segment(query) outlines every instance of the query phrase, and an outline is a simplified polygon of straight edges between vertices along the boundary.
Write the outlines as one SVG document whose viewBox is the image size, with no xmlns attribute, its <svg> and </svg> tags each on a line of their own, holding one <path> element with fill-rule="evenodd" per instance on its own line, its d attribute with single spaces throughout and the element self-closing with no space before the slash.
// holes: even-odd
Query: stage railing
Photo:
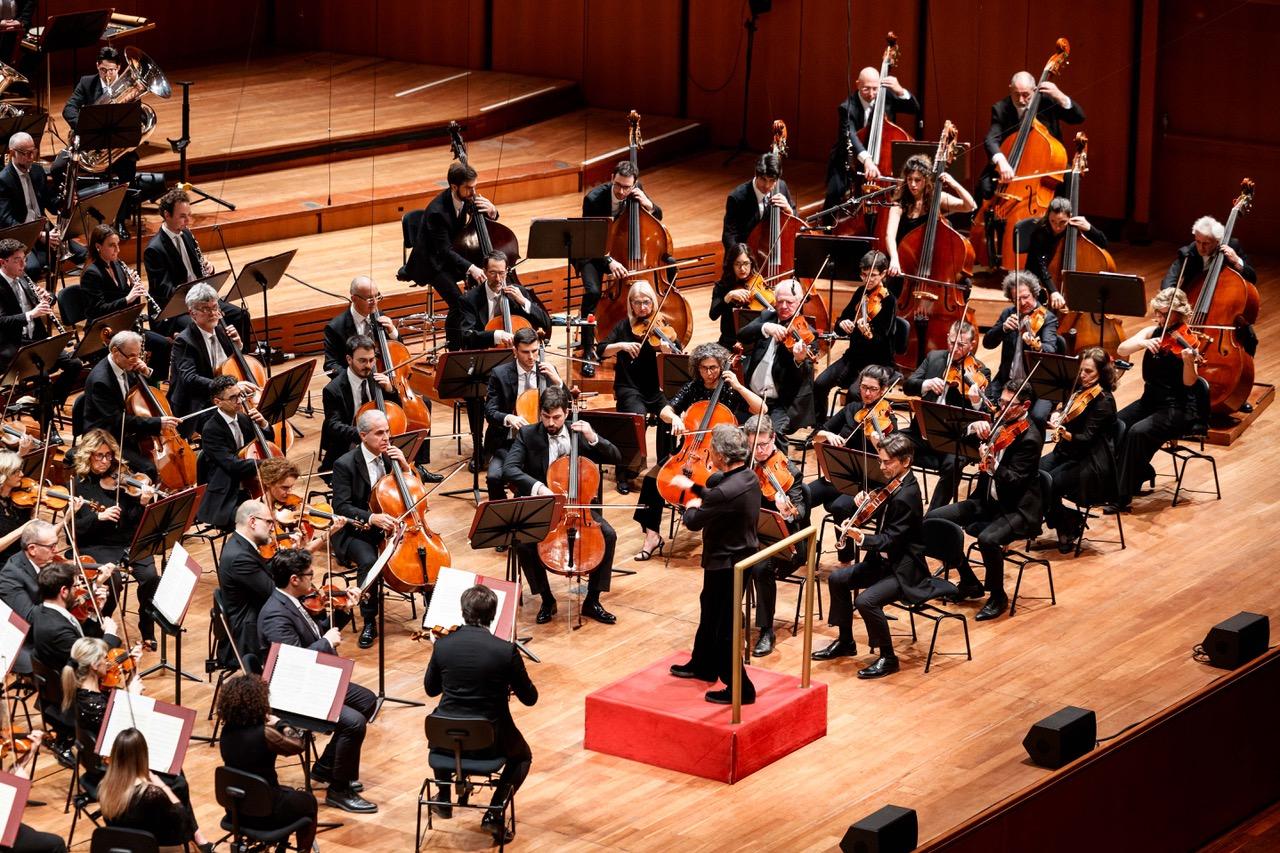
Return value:
<svg viewBox="0 0 1280 853">
<path fill-rule="evenodd" d="M 801 688 L 810 688 L 810 681 L 815 582 L 817 561 L 817 526 L 811 525 L 767 547 L 734 565 L 733 599 L 734 603 L 733 638 L 733 664 L 731 690 L 732 706 L 732 724 L 741 723 L 741 704 L 744 648 L 742 599 L 744 590 L 743 577 L 745 570 L 785 550 L 792 545 L 808 540 L 808 557 L 806 563 L 804 591 L 804 605 L 805 609 L 802 654 L 801 659 Z"/>
</svg>

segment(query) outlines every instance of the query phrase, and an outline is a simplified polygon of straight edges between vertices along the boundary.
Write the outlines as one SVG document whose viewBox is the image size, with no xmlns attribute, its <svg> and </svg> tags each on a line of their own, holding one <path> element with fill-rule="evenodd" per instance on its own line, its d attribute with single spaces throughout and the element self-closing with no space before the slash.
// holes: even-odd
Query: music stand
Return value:
<svg viewBox="0 0 1280 853">
<path fill-rule="evenodd" d="M 7 387 L 31 379 L 39 404 L 40 423 L 49 425 L 54 407 L 53 401 L 49 399 L 48 388 L 50 384 L 49 372 L 55 365 L 67 344 L 73 339 L 74 333 L 68 332 L 23 346 L 15 353 L 0 384 Z"/>
<path fill-rule="evenodd" d="M 104 340 L 104 332 L 109 329 L 115 332 L 133 329 L 143 310 L 144 305 L 140 303 L 112 313 L 104 315 L 92 321 L 86 329 L 73 355 L 83 361 L 88 361 L 93 356 L 107 348 L 109 338 Z"/>
<path fill-rule="evenodd" d="M 1075 387 L 1081 357 L 1023 350 L 1024 362 L 1030 385 L 1039 399 L 1054 403 L 1065 403 Z"/>
<path fill-rule="evenodd" d="M 756 530 L 758 538 L 762 547 L 766 547 L 780 541 L 790 535 L 787 529 L 787 523 L 780 513 L 767 508 L 762 508 L 757 518 Z M 794 543 L 776 556 L 781 560 L 793 560 L 796 552 Z"/>
<path fill-rule="evenodd" d="M 0 239 L 15 239 L 29 249 L 33 246 L 43 231 L 46 221 L 38 218 L 30 222 L 20 224 L 6 228 L 0 230 Z"/>
<path fill-rule="evenodd" d="M 88 238 L 93 230 L 100 225 L 114 223 L 128 191 L 128 184 L 118 184 L 100 192 L 79 197 L 70 217 L 65 239 L 80 237 Z"/>
<path fill-rule="evenodd" d="M 270 330 L 268 300 L 268 292 L 280 281 L 298 250 L 292 249 L 286 252 L 254 261 L 243 266 L 230 291 L 222 298 L 229 302 L 239 301 L 242 307 L 247 311 L 246 299 L 260 292 L 262 296 L 263 308 L 263 341 L 259 342 L 258 353 L 264 364 L 267 374 L 271 376 L 271 351 L 269 338 Z"/>
<path fill-rule="evenodd" d="M 482 399 L 487 396 L 489 374 L 498 366 L 514 357 L 510 348 L 499 349 L 446 351 L 437 365 L 436 384 L 437 395 L 443 400 L 463 400 Z M 476 504 L 480 504 L 479 474 L 483 451 L 482 436 L 473 436 L 472 466 L 473 484 L 471 488 L 443 492 L 444 497 L 462 495 L 470 491 Z"/>
<path fill-rule="evenodd" d="M 618 467 L 631 471 L 638 471 L 645 467 L 647 449 L 645 440 L 646 426 L 646 417 L 640 414 L 607 410 L 590 410 L 584 409 L 579 411 L 579 418 L 589 423 L 598 434 L 618 448 L 622 457 Z"/>
<path fill-rule="evenodd" d="M 870 487 L 879 487 L 886 484 L 879 467 L 879 460 L 877 456 L 855 448 L 837 446 L 827 442 L 817 443 L 819 466 L 833 486 L 842 494 L 853 497 Z"/>
<path fill-rule="evenodd" d="M 176 286 L 172 292 L 169 299 L 162 309 L 158 317 L 152 318 L 153 322 L 157 322 L 174 319 L 188 313 L 185 299 L 190 290 L 200 284 L 208 284 L 216 291 L 220 289 L 230 275 L 230 271 L 221 271 L 207 277 L 196 279 L 190 282 Z"/>
<path fill-rule="evenodd" d="M 1099 340 L 1103 340 L 1107 314 L 1136 317 L 1144 317 L 1147 312 L 1147 300 L 1143 276 L 1111 273 L 1094 273 L 1069 271 L 1064 273 L 1061 291 L 1064 298 L 1078 310 L 1087 310 L 1090 321 L 1099 327 Z M 1093 306 L 1086 309 L 1082 306 Z"/>
<path fill-rule="evenodd" d="M 688 354 L 661 352 L 657 353 L 662 393 L 669 399 L 673 397 L 690 381 L 694 378 L 694 373 L 690 366 L 690 360 Z"/>
<path fill-rule="evenodd" d="M 968 425 L 973 422 L 990 419 L 984 414 L 967 408 L 949 406 L 944 404 L 912 399 L 911 405 L 920 434 L 930 448 L 942 455 L 951 457 L 953 461 L 953 487 L 958 490 L 962 469 L 966 463 L 961 460 L 978 460 L 980 456 L 976 439 L 972 439 L 968 432 Z"/>
<path fill-rule="evenodd" d="M 893 141 L 891 148 L 891 158 L 893 175 L 900 175 L 907 159 L 916 154 L 925 155 L 931 163 L 937 151 L 937 144 L 933 142 L 907 141 Z M 969 158 L 961 156 L 954 158 L 946 170 L 950 174 L 961 184 L 967 186 L 969 182 Z"/>
<path fill-rule="evenodd" d="M 47 111 L 41 108 L 18 115 L 0 117 L 0 139 L 8 140 L 15 133 L 24 132 L 32 136 L 35 147 L 39 151 L 49 118 Z"/>
<path fill-rule="evenodd" d="M 531 223 L 524 258 L 566 259 L 566 347 L 566 377 L 572 376 L 573 358 L 573 329 L 587 323 L 573 313 L 571 281 L 574 277 L 574 261 L 584 261 L 603 257 L 608 254 L 608 232 L 612 219 L 605 217 L 578 217 L 557 219 L 534 219 Z M 591 353 L 583 352 L 588 361 L 593 361 Z"/>
<path fill-rule="evenodd" d="M 390 441 L 392 445 L 400 449 L 407 461 L 415 459 L 423 443 L 429 439 L 429 430 L 412 430 L 402 434 L 391 436 Z"/>
<path fill-rule="evenodd" d="M 281 423 L 292 417 L 298 410 L 309 386 L 316 366 L 316 359 L 309 359 L 268 378 L 259 399 L 258 410 L 271 423 Z"/>
<path fill-rule="evenodd" d="M 119 103 L 96 103 L 82 107 L 77 120 L 75 131 L 79 138 L 81 151 L 106 150 L 108 155 L 107 172 L 111 169 L 115 152 L 136 148 L 141 144 L 143 116 L 141 99 Z"/>
<path fill-rule="evenodd" d="M 45 68 L 46 80 L 45 103 L 51 103 L 50 54 L 61 51 L 97 47 L 110 22 L 113 9 L 97 9 L 88 11 L 49 16 L 40 31 L 36 43 L 36 50 L 45 55 Z"/>
</svg>

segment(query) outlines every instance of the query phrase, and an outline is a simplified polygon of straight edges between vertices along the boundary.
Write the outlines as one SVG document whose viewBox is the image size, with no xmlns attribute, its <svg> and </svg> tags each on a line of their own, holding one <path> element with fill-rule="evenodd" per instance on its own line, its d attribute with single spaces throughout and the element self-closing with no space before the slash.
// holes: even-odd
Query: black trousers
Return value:
<svg viewBox="0 0 1280 853">
<path fill-rule="evenodd" d="M 10 850 L 14 853 L 66 853 L 68 848 L 64 840 L 61 836 L 37 830 L 23 823 L 19 825 L 13 846 L 5 849 Z"/>
<path fill-rule="evenodd" d="M 840 641 L 853 642 L 852 625 L 852 613 L 855 608 L 866 624 L 869 645 L 885 657 L 895 657 L 888 622 L 883 609 L 885 605 L 901 597 L 902 591 L 897 577 L 878 559 L 834 571 L 829 578 L 829 624 L 838 627 Z M 862 589 L 855 600 L 852 594 L 853 589 Z"/>
<path fill-rule="evenodd" d="M 137 584 L 137 603 L 139 631 L 143 640 L 156 641 L 155 622 L 149 611 L 150 606 L 159 583 L 159 579 L 154 556 L 143 561 L 131 563 L 129 570 Z M 99 546 L 84 549 L 83 553 L 90 555 L 98 562 L 115 562 L 124 554 L 121 546 Z M 104 616 L 111 616 L 114 612 L 123 587 L 123 582 L 119 574 L 113 574 L 108 586 L 108 598 L 102 610 Z"/>
<path fill-rule="evenodd" d="M 1180 435 L 1186 428 L 1187 419 L 1185 411 L 1172 406 L 1152 407 L 1139 400 L 1123 408 L 1118 414 L 1118 418 L 1127 425 L 1124 441 L 1119 455 L 1121 471 L 1119 480 L 1121 493 L 1120 498 L 1121 503 L 1126 503 L 1138 492 L 1143 481 L 1152 477 L 1154 472 L 1150 463 L 1158 449 L 1167 441 Z"/>
<path fill-rule="evenodd" d="M 800 566 L 793 560 L 769 559 L 755 565 L 748 570 L 755 600 L 755 612 L 754 625 L 761 630 L 772 630 L 775 616 L 778 580 L 794 574 Z"/>
<path fill-rule="evenodd" d="M 499 785 L 494 791 L 490 804 L 497 807 L 509 794 L 513 795 L 522 785 L 530 770 L 532 757 L 529 745 L 513 722 L 497 723 L 495 734 L 496 745 L 490 749 L 464 752 L 464 757 L 482 759 L 505 755 L 506 762 L 500 774 Z M 454 775 L 452 770 L 434 770 L 436 781 L 442 783 L 441 798 L 447 800 L 451 798 L 450 784 Z"/>
<path fill-rule="evenodd" d="M 385 542 L 380 531 L 371 530 L 338 537 L 333 542 L 334 555 L 341 561 L 356 565 L 361 581 L 377 559 Z M 366 625 L 372 624 L 377 619 L 379 597 L 376 591 L 371 589 L 370 594 L 362 599 L 359 604 L 359 611 Z"/>
<path fill-rule="evenodd" d="M 817 378 L 814 385 L 814 410 L 820 425 L 829 413 L 829 398 L 832 391 L 838 388 L 849 390 L 861 371 L 870 361 L 863 359 L 855 359 L 852 353 L 847 350 L 839 359 L 833 361 Z"/>
<path fill-rule="evenodd" d="M 601 529 L 605 544 L 604 556 L 599 566 L 587 574 L 587 601 L 596 600 L 601 592 L 608 591 L 611 586 L 611 576 L 616 546 L 616 532 L 598 511 L 591 513 Z M 523 545 L 518 547 L 517 554 L 521 570 L 528 581 L 531 593 L 540 595 L 545 599 L 554 598 L 547 576 L 547 569 L 540 558 L 536 545 Z"/>
<path fill-rule="evenodd" d="M 853 497 L 842 493 L 836 489 L 834 485 L 824 478 L 818 478 L 806 484 L 813 506 L 822 505 L 838 524 L 853 516 L 855 508 Z M 856 546 L 851 543 L 837 550 L 837 558 L 842 563 L 849 563 L 856 553 Z"/>
<path fill-rule="evenodd" d="M 633 514 L 633 519 L 645 530 L 650 530 L 661 533 L 662 520 L 667 504 L 658 490 L 656 474 L 648 474 L 643 479 L 641 485 L 637 507 Z"/>
<path fill-rule="evenodd" d="M 625 412 L 643 415 L 650 414 L 657 417 L 668 402 L 660 390 L 645 392 L 632 386 L 615 386 L 615 407 L 618 412 Z M 655 448 L 657 459 L 663 459 L 671 453 L 670 427 L 664 422 L 660 422 L 656 432 Z M 619 478 L 629 479 L 635 472 L 619 466 Z"/>
<path fill-rule="evenodd" d="M 493 452 L 488 465 L 486 477 L 486 485 L 489 500 L 496 500 L 505 499 L 507 495 L 502 469 L 509 448 L 497 448 Z"/>
<path fill-rule="evenodd" d="M 992 514 L 985 504 L 972 498 L 929 511 L 929 517 L 943 518 L 953 522 L 976 536 L 985 569 L 985 588 L 990 595 L 998 600 L 1007 598 L 1004 588 L 1004 548 L 1022 535 L 1022 527 L 1017 517 L 1000 513 Z M 958 567 L 962 585 L 976 585 L 979 581 L 966 560 Z"/>
<path fill-rule="evenodd" d="M 336 729 L 316 763 L 328 772 L 334 782 L 344 788 L 351 782 L 359 779 L 362 744 L 365 738 L 367 721 L 376 707 L 377 697 L 371 690 L 353 682 L 348 687 Z"/>
<path fill-rule="evenodd" d="M 580 272 L 583 289 L 580 305 L 579 316 L 585 318 L 595 312 L 601 298 L 602 288 L 602 277 L 600 265 L 604 261 L 592 261 L 583 265 Z M 585 358 L 595 360 L 594 349 L 596 337 L 596 328 L 593 324 L 580 327 L 581 341 Z"/>
<path fill-rule="evenodd" d="M 1039 470 L 1049 472 L 1052 483 L 1052 493 L 1046 497 L 1045 518 L 1047 525 L 1062 534 L 1074 535 L 1079 532 L 1079 514 L 1069 509 L 1064 505 L 1063 500 L 1076 494 L 1082 478 L 1082 469 L 1078 461 L 1058 454 L 1056 450 L 1040 459 Z"/>
<path fill-rule="evenodd" d="M 458 305 L 461 299 L 462 289 L 450 273 L 438 272 L 429 279 L 430 286 L 444 301 L 448 308 L 445 324 L 446 345 L 448 349 L 462 349 L 461 315 Z"/>
<path fill-rule="evenodd" d="M 733 569 L 703 569 L 703 588 L 700 594 L 700 614 L 690 664 L 699 679 L 707 681 L 719 681 L 730 687 L 732 681 L 733 635 L 733 611 L 740 604 L 733 600 Z M 755 688 L 743 666 L 742 675 L 742 699 L 746 701 L 755 697 Z"/>
</svg>

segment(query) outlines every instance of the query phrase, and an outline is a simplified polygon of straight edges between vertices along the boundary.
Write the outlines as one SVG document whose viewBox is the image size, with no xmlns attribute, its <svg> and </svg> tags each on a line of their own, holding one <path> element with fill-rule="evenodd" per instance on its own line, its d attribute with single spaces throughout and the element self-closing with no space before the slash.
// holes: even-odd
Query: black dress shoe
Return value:
<svg viewBox="0 0 1280 853">
<path fill-rule="evenodd" d="M 616 489 L 619 494 L 625 495 L 631 493 L 631 486 L 629 480 L 622 478 L 618 478 L 616 485 Z"/>
<path fill-rule="evenodd" d="M 324 785 L 332 785 L 332 770 L 317 761 L 312 767 L 310 777 L 312 782 Z M 358 793 L 364 790 L 363 782 L 356 780 L 347 783 L 347 788 L 354 792 Z"/>
<path fill-rule="evenodd" d="M 374 813 L 378 811 L 378 806 L 366 800 L 353 790 L 334 791 L 331 787 L 326 794 L 325 804 L 353 813 Z"/>
<path fill-rule="evenodd" d="M 975 621 L 986 621 L 996 619 L 1004 613 L 1008 604 L 1007 599 L 991 597 L 975 616 Z"/>
<path fill-rule="evenodd" d="M 857 677 L 861 679 L 871 679 L 883 677 L 898 672 L 900 668 L 898 659 L 895 657 L 886 657 L 882 656 L 869 666 L 858 671 Z"/>
<path fill-rule="evenodd" d="M 985 593 L 984 587 L 980 584 L 961 584 L 958 589 L 959 591 L 959 599 L 966 600 L 981 598 Z"/>
<path fill-rule="evenodd" d="M 451 819 L 453 815 L 452 806 L 450 805 L 431 805 L 430 808 L 431 814 L 435 817 L 442 819 Z"/>
<path fill-rule="evenodd" d="M 754 647 L 752 653 L 752 657 L 763 657 L 771 654 L 774 649 L 775 637 L 773 630 L 766 630 L 761 632 L 757 642 Z"/>
<path fill-rule="evenodd" d="M 444 476 L 440 474 L 430 471 L 424 464 L 419 464 L 415 466 L 421 480 L 426 483 L 439 483 L 443 481 Z"/>
<path fill-rule="evenodd" d="M 728 688 L 717 690 L 707 691 L 704 697 L 707 702 L 714 704 L 728 705 L 732 704 L 731 690 Z M 749 694 L 744 692 L 742 699 L 742 704 L 745 705 L 753 704 L 755 700 L 754 692 Z"/>
<path fill-rule="evenodd" d="M 597 601 L 584 604 L 581 611 L 583 616 L 608 625 L 615 624 L 617 620 L 615 615 L 607 611 Z"/>
<path fill-rule="evenodd" d="M 501 817 L 499 812 L 497 817 L 491 817 L 495 812 L 486 812 L 481 824 L 482 829 L 491 833 L 496 844 L 510 843 L 515 837 L 514 828 L 507 827 Z"/>
<path fill-rule="evenodd" d="M 558 608 L 557 603 L 553 598 L 549 600 L 544 600 L 537 614 L 536 619 L 536 624 L 545 624 L 551 621 L 557 612 Z"/>
<path fill-rule="evenodd" d="M 581 376 L 588 378 L 593 378 L 596 374 L 596 365 L 589 363 L 584 363 L 581 367 Z"/>
<path fill-rule="evenodd" d="M 372 621 L 365 625 L 360 635 L 358 641 L 358 646 L 363 649 L 370 648 L 373 644 L 378 635 L 376 626 Z"/>
<path fill-rule="evenodd" d="M 672 665 L 669 669 L 670 674 L 675 677 L 685 679 L 694 679 L 706 681 L 713 681 L 715 677 L 703 677 L 699 675 L 692 665 L 692 660 L 689 663 Z"/>
<path fill-rule="evenodd" d="M 857 654 L 856 642 L 850 641 L 844 641 L 837 639 L 823 649 L 816 651 L 811 654 L 811 659 L 821 661 L 834 659 L 849 656 L 853 656 Z"/>
</svg>

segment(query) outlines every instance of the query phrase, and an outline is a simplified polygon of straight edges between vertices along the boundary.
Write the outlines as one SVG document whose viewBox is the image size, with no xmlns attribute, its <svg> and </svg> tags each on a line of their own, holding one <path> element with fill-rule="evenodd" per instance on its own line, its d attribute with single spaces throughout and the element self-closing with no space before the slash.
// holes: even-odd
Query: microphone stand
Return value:
<svg viewBox="0 0 1280 853">
<path fill-rule="evenodd" d="M 168 138 L 171 150 L 179 156 L 179 187 L 186 192 L 194 194 L 200 198 L 196 200 L 209 200 L 232 211 L 236 210 L 236 205 L 206 192 L 188 182 L 187 149 L 190 143 L 190 110 L 189 91 L 192 81 L 177 81 L 182 88 L 182 105 L 181 136 L 176 139 Z"/>
</svg>

